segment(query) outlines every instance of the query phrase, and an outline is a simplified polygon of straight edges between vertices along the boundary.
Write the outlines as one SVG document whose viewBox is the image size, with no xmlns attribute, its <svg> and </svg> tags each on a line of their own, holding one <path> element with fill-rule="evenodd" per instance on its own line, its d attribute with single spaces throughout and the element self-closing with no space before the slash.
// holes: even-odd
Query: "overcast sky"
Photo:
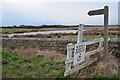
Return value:
<svg viewBox="0 0 120 80">
<path fill-rule="evenodd" d="M 86 24 L 99 25 L 103 25 L 104 21 L 102 20 L 104 19 L 103 15 L 95 16 L 90 16 L 87 14 L 89 10 L 99 9 L 104 8 L 105 5 L 108 5 L 110 9 L 109 12 L 109 23 L 110 25 L 114 25 L 118 24 L 118 4 L 117 0 L 116 0 L 113 2 L 109 0 L 109 2 L 106 0 L 106 2 L 102 0 L 98 2 L 96 1 L 98 0 L 92 0 L 88 2 L 88 0 L 86 0 L 83 2 L 76 0 L 74 2 L 72 1 L 63 1 L 57 0 L 59 1 L 54 0 L 50 1 L 32 0 L 5 0 L 3 1 L 2 2 L 2 24 L 3 26 L 14 25 L 35 25 L 52 24 L 68 24 L 66 25 L 75 24 Z"/>
</svg>

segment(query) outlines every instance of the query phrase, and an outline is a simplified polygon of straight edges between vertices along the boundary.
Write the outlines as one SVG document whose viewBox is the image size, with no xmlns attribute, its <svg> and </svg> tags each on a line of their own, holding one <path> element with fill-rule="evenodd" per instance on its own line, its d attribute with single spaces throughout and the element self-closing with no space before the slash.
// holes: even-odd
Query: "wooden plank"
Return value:
<svg viewBox="0 0 120 80">
<path fill-rule="evenodd" d="M 102 47 L 97 49 L 96 49 L 92 51 L 87 52 L 85 56 L 86 57 L 90 56 L 97 53 L 98 52 L 103 51 L 104 48 Z M 71 59 L 67 60 L 68 63 L 73 62 L 74 58 L 72 57 Z"/>
<path fill-rule="evenodd" d="M 96 15 L 100 15 L 104 14 L 104 9 L 99 9 L 97 10 L 92 10 L 88 12 L 88 15 L 91 16 Z"/>
<path fill-rule="evenodd" d="M 76 72 L 77 71 L 87 66 L 88 66 L 99 59 L 95 58 L 94 60 L 91 60 L 80 65 L 75 67 L 76 68 L 70 69 L 70 70 L 65 72 L 64 75 L 65 76 L 69 75 Z"/>
<path fill-rule="evenodd" d="M 97 40 L 95 40 L 84 42 L 83 41 L 84 44 L 89 45 L 94 44 L 98 42 L 103 42 L 104 40 L 105 39 L 101 38 Z"/>
<path fill-rule="evenodd" d="M 91 41 L 83 42 L 81 43 L 88 45 L 94 44 L 98 42 L 103 42 L 105 40 L 102 38 L 94 40 Z M 108 42 L 110 39 L 109 37 Z"/>
<path fill-rule="evenodd" d="M 74 54 L 74 58 L 73 65 L 76 65 L 84 61 L 85 58 L 86 46 L 85 44 L 77 44 L 75 45 Z"/>
<path fill-rule="evenodd" d="M 97 49 L 96 49 L 92 51 L 90 51 L 86 53 L 86 57 L 90 56 L 98 52 L 103 51 L 104 48 L 102 47 Z"/>
</svg>

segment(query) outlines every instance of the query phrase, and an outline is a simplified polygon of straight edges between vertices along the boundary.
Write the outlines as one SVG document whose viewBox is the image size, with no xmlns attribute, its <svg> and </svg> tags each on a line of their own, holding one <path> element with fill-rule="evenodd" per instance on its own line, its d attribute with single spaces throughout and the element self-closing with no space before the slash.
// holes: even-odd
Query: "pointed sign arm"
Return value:
<svg viewBox="0 0 120 80">
<path fill-rule="evenodd" d="M 104 14 L 104 9 L 100 9 L 98 10 L 92 10 L 88 12 L 89 17 L 90 16 L 95 15 L 100 15 Z"/>
</svg>

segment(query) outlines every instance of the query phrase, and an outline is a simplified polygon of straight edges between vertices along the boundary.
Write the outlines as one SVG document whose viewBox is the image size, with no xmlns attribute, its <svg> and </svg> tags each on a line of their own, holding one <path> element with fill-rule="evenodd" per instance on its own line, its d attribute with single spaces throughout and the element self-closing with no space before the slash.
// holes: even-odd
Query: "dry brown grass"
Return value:
<svg viewBox="0 0 120 80">
<path fill-rule="evenodd" d="M 118 71 L 118 60 L 115 58 L 116 57 L 111 54 L 108 54 L 106 58 L 104 59 L 103 59 L 97 63 L 96 70 L 98 70 L 101 74 L 106 75 L 113 74 L 111 73 L 116 73 L 117 75 Z"/>
<path fill-rule="evenodd" d="M 51 59 L 55 61 L 61 61 L 65 60 L 65 54 L 62 54 L 57 52 L 53 50 L 53 51 L 46 50 L 42 51 L 38 50 L 37 54 L 36 55 L 40 57 L 45 57 L 43 58 Z"/>
<path fill-rule="evenodd" d="M 28 56 L 35 55 L 39 57 L 43 57 L 49 59 L 51 59 L 55 61 L 61 61 L 65 60 L 65 54 L 63 54 L 59 52 L 59 53 L 54 50 L 50 51 L 51 50 L 41 50 L 37 48 L 24 48 L 22 49 L 15 49 L 14 52 L 20 54 L 22 54 Z"/>
</svg>

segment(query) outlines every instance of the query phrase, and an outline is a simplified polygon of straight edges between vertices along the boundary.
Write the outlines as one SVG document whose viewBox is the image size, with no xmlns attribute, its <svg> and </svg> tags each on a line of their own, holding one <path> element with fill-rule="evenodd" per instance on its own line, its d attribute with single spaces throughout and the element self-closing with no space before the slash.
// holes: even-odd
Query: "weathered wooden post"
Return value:
<svg viewBox="0 0 120 80">
<path fill-rule="evenodd" d="M 82 25 L 79 25 L 79 29 L 78 34 L 77 43 L 83 42 L 82 41 L 83 30 L 84 24 L 80 24 Z"/>
<path fill-rule="evenodd" d="M 92 16 L 95 15 L 99 15 L 104 14 L 104 55 L 105 57 L 107 53 L 108 55 L 108 20 L 109 12 L 108 14 L 109 10 L 109 7 L 108 6 L 104 6 L 104 9 L 94 10 L 89 11 L 88 14 L 88 15 Z"/>
<path fill-rule="evenodd" d="M 108 15 L 109 17 L 108 12 L 108 6 L 105 6 L 104 9 L 104 53 L 105 55 L 108 54 Z"/>
</svg>

